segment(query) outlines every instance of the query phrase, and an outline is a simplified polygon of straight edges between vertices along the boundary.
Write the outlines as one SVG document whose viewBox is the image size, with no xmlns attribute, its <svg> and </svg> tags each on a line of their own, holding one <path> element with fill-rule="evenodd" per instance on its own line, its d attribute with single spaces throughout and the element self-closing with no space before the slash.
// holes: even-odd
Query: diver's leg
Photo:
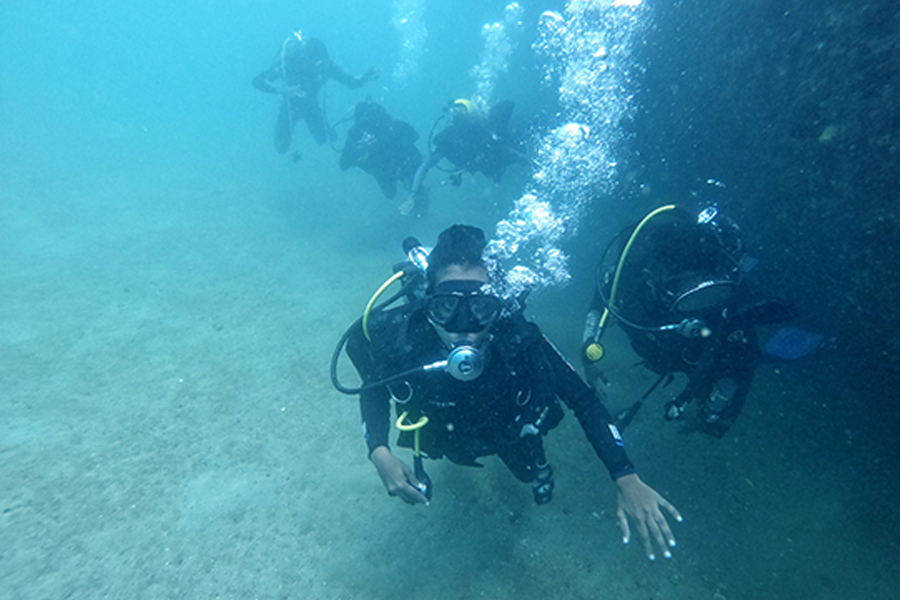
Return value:
<svg viewBox="0 0 900 600">
<path fill-rule="evenodd" d="M 293 134 L 293 122 L 292 111 L 289 100 L 285 98 L 282 101 L 278 117 L 276 122 L 275 135 L 275 146 L 276 150 L 279 154 L 283 154 L 287 153 L 291 146 Z"/>
<path fill-rule="evenodd" d="M 546 459 L 541 436 L 537 435 L 529 435 L 514 445 L 508 446 L 500 450 L 497 454 L 514 476 L 520 481 L 531 484 L 535 502 L 539 504 L 545 504 L 551 500 L 554 486 L 552 470 Z"/>
<path fill-rule="evenodd" d="M 704 413 L 706 421 L 705 431 L 713 436 L 721 438 L 734 423 L 742 410 L 748 395 L 753 378 L 754 371 L 742 372 L 739 379 L 724 378 L 716 382 L 715 390 L 704 407 Z"/>
<path fill-rule="evenodd" d="M 328 139 L 327 129 L 321 108 L 316 104 L 310 103 L 306 108 L 305 113 L 305 117 L 309 131 L 312 136 L 319 145 L 324 144 Z"/>
<path fill-rule="evenodd" d="M 735 422 L 743 407 L 748 396 L 760 355 L 759 347 L 755 334 L 751 329 L 747 335 L 750 340 L 746 343 L 728 344 L 727 349 L 717 357 L 715 368 L 716 377 L 714 382 L 700 397 L 705 399 L 702 406 L 705 423 L 704 431 L 720 439 Z"/>
</svg>

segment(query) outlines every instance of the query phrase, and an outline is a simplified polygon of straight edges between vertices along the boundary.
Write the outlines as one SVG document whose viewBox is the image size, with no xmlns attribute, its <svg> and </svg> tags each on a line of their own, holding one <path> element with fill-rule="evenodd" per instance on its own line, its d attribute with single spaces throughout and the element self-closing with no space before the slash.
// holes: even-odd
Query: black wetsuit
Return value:
<svg viewBox="0 0 900 600">
<path fill-rule="evenodd" d="M 315 38 L 286 45 L 286 51 L 279 53 L 271 67 L 254 77 L 251 84 L 262 92 L 282 94 L 282 102 L 276 126 L 275 139 L 276 150 L 283 154 L 289 150 L 293 135 L 293 128 L 296 121 L 305 120 L 311 135 L 321 145 L 328 140 L 328 132 L 323 113 L 318 100 L 319 92 L 327 80 L 332 79 L 351 89 L 361 87 L 370 78 L 366 76 L 355 77 L 346 73 L 331 60 L 323 43 Z"/>
<path fill-rule="evenodd" d="M 679 207 L 644 222 L 638 238 L 619 236 L 620 244 L 628 239 L 628 252 L 606 275 L 600 297 L 599 289 L 592 302 L 592 312 L 602 313 L 612 292 L 612 281 L 617 281 L 616 293 L 610 309 L 625 331 L 633 348 L 648 368 L 661 375 L 682 372 L 689 378 L 686 386 L 666 408 L 667 418 L 692 418 L 690 426 L 720 438 L 734 422 L 744 405 L 761 355 L 755 326 L 788 321 L 795 315 L 791 306 L 783 302 L 759 299 L 742 268 L 740 231 L 736 224 L 721 215 L 713 221 L 701 221 L 692 211 Z M 686 412 L 689 402 L 699 400 L 700 418 Z"/>
<path fill-rule="evenodd" d="M 707 336 L 687 337 L 677 330 L 653 331 L 622 325 L 633 349 L 643 360 L 646 367 L 659 374 L 681 372 L 687 374 L 688 382 L 672 403 L 683 411 L 692 400 L 699 400 L 705 421 L 697 425 L 700 430 L 721 438 L 734 422 L 744 406 L 761 354 L 756 326 L 784 322 L 794 318 L 794 309 L 785 302 L 753 300 L 746 285 L 739 285 L 727 304 L 698 317 L 709 331 Z M 631 286 L 622 285 L 624 292 L 619 295 L 625 316 L 630 322 L 648 327 L 667 325 L 680 322 L 686 316 L 673 314 L 667 307 L 656 301 L 643 281 L 633 277 Z M 714 386 L 728 378 L 736 384 L 727 403 L 718 407 L 709 402 Z M 601 311 L 606 304 L 596 294 L 591 309 Z"/>
<path fill-rule="evenodd" d="M 477 465 L 476 458 L 497 454 L 520 481 L 535 481 L 536 466 L 545 463 L 541 436 L 556 426 L 563 415 L 560 399 L 574 411 L 590 443 L 614 479 L 635 472 L 605 407 L 572 368 L 533 324 L 517 316 L 502 319 L 495 325 L 492 339 L 484 350 L 487 354 L 485 371 L 475 380 L 462 383 L 443 371 L 421 372 L 398 381 L 361 392 L 360 402 L 366 440 L 370 452 L 379 446 L 389 446 L 391 394 L 397 399 L 397 413 L 408 411 L 408 422 L 415 423 L 423 415 L 430 419 L 421 430 L 421 451 L 431 458 L 446 457 L 461 465 Z M 349 340 L 348 353 L 366 383 L 376 382 L 403 371 L 444 359 L 448 352 L 421 309 L 412 304 L 372 316 L 369 326 L 372 342 L 367 342 L 359 326 Z M 412 433 L 400 433 L 399 446 L 412 446 Z"/>
<path fill-rule="evenodd" d="M 486 117 L 476 113 L 456 115 L 451 124 L 434 136 L 435 154 L 447 159 L 458 169 L 474 173 L 480 172 L 498 184 L 506 167 L 516 162 L 527 163 L 527 159 L 522 151 L 520 144 L 515 138 L 510 130 L 509 123 L 514 104 L 510 101 L 505 101 L 493 106 Z"/>
<path fill-rule="evenodd" d="M 421 155 L 415 144 L 419 136 L 413 127 L 404 121 L 392 118 L 383 107 L 371 101 L 358 104 L 356 108 L 354 125 L 348 130 L 347 137 L 340 159 L 340 169 L 345 170 L 355 166 L 375 177 L 384 195 L 389 198 L 395 198 L 397 183 L 401 182 L 410 188 L 415 173 L 421 162 Z"/>
</svg>

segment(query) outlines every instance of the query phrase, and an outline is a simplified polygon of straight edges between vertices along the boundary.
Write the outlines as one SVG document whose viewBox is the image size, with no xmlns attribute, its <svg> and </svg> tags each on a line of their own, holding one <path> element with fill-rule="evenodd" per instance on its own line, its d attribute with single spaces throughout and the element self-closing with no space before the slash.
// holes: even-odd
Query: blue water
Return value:
<svg viewBox="0 0 900 600">
<path fill-rule="evenodd" d="M 564 598 L 891 598 L 900 587 L 893 559 L 898 549 L 896 406 L 900 224 L 896 203 L 900 12 L 892 2 L 661 2 L 440 2 L 429 0 L 302 2 L 9 2 L 0 7 L 0 597 L 5 598 Z M 400 241 L 412 234 L 428 245 L 452 222 L 484 227 L 516 286 L 534 288 L 529 313 L 569 357 L 577 353 L 599 254 L 617 231 L 663 203 L 711 200 L 740 223 L 761 287 L 799 307 L 797 327 L 828 340 L 795 361 L 761 365 L 741 419 L 723 440 L 682 435 L 660 416 L 669 389 L 655 392 L 628 431 L 625 443 L 642 476 L 685 514 L 673 560 L 649 563 L 636 543 L 620 545 L 613 488 L 571 417 L 547 439 L 558 483 L 553 503 L 539 508 L 497 460 L 476 471 L 438 462 L 429 468 L 438 496 L 426 510 L 389 499 L 365 456 L 355 403 L 332 390 L 326 370 L 333 345 L 401 256 Z M 345 124 L 333 144 L 317 145 L 301 124 L 293 139 L 297 160 L 272 148 L 277 99 L 249 85 L 295 30 L 325 41 L 332 59 L 354 76 L 375 65 L 382 75 L 357 91 L 329 82 L 321 99 L 332 125 L 369 96 L 420 132 L 419 150 L 449 99 L 516 100 L 515 119 L 530 132 L 534 164 L 511 166 L 498 185 L 476 174 L 454 188 L 439 169 L 430 172 L 431 207 L 421 218 L 402 217 L 368 174 L 336 165 Z M 610 403 L 627 406 L 653 383 L 620 334 L 609 337 Z"/>
</svg>

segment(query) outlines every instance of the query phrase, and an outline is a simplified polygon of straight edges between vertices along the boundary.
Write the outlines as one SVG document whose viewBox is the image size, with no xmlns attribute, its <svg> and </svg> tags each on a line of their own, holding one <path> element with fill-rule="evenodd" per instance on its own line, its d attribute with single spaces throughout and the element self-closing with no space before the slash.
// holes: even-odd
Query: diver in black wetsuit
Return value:
<svg viewBox="0 0 900 600">
<path fill-rule="evenodd" d="M 264 92 L 282 95 L 282 100 L 279 115 L 276 123 L 275 146 L 278 153 L 284 154 L 290 149 L 295 122 L 305 120 L 310 133 L 318 144 L 324 144 L 328 138 L 328 131 L 318 97 L 320 90 L 327 80 L 332 79 L 351 89 L 356 89 L 378 76 L 378 70 L 372 67 L 361 76 L 355 77 L 346 73 L 329 58 L 327 48 L 320 39 L 303 37 L 298 31 L 286 39 L 270 68 L 254 77 L 251 85 Z"/>
<path fill-rule="evenodd" d="M 377 311 L 363 318 L 346 335 L 348 353 L 363 380 L 363 387 L 351 390 L 334 383 L 345 393 L 359 393 L 365 436 L 371 458 L 389 494 L 410 504 L 427 503 L 433 490 L 421 464 L 420 453 L 435 459 L 445 456 L 457 464 L 478 466 L 477 458 L 497 454 L 517 479 L 530 484 L 537 504 L 549 502 L 553 489 L 553 473 L 545 457 L 542 439 L 563 417 L 560 399 L 573 409 L 586 436 L 617 485 L 619 498 L 618 518 L 627 543 L 629 536 L 629 518 L 636 524 L 650 559 L 655 557 L 652 543 L 657 544 L 667 558 L 675 542 L 661 508 L 680 521 L 678 510 L 638 478 L 604 406 L 534 324 L 526 321 L 514 301 L 503 301 L 492 292 L 483 257 L 486 242 L 482 230 L 458 224 L 444 231 L 428 257 L 426 293 L 399 308 Z M 396 457 L 389 448 L 391 401 L 396 403 L 401 433 L 398 445 L 416 448 L 415 470 Z"/>
<path fill-rule="evenodd" d="M 660 382 L 678 371 L 687 374 L 688 385 L 665 408 L 666 419 L 688 420 L 684 431 L 701 431 L 721 438 L 735 421 L 745 402 L 761 355 L 755 326 L 784 322 L 794 318 L 794 308 L 782 301 L 764 301 L 756 297 L 745 279 L 744 256 L 740 232 L 736 224 L 711 206 L 696 214 L 672 205 L 655 210 L 636 227 L 622 232 L 617 240 L 624 245 L 613 265 L 601 263 L 600 277 L 585 326 L 583 360 L 587 379 L 599 392 L 604 375 L 599 367 L 603 352 L 599 340 L 609 319 L 622 325 L 632 346 L 648 368 L 660 375 Z M 641 404 L 634 404 L 630 416 L 620 415 L 619 426 L 625 427 Z M 693 400 L 697 406 L 688 411 Z"/>
<path fill-rule="evenodd" d="M 340 158 L 340 169 L 346 170 L 352 167 L 358 167 L 375 178 L 383 194 L 391 200 L 395 197 L 398 182 L 410 189 L 414 175 L 421 162 L 421 154 L 414 144 L 420 136 L 412 126 L 401 120 L 392 118 L 384 107 L 370 100 L 356 104 L 354 111 L 354 124 L 348 131 L 346 140 Z"/>
<path fill-rule="evenodd" d="M 458 99 L 449 105 L 449 124 L 434 136 L 432 153 L 420 166 L 415 176 L 410 197 L 401 208 L 402 214 L 409 214 L 417 208 L 417 195 L 422 189 L 427 172 L 445 158 L 455 167 L 450 179 L 454 186 L 460 185 L 462 172 L 481 173 L 496 183 L 500 182 L 504 169 L 515 163 L 528 164 L 529 160 L 523 148 L 523 143 L 509 126 L 514 105 L 513 101 L 503 101 L 492 107 L 486 115 L 478 111 L 467 99 Z"/>
</svg>

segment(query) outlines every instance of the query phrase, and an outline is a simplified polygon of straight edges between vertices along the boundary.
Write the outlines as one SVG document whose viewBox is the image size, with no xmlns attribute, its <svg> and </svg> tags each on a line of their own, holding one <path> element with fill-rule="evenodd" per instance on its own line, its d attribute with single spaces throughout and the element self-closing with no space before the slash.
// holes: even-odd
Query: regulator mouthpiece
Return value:
<svg viewBox="0 0 900 600">
<path fill-rule="evenodd" d="M 682 336 L 689 338 L 694 338 L 698 337 L 705 338 L 709 337 L 712 333 L 711 329 L 706 324 L 703 320 L 696 318 L 688 318 L 690 319 L 685 319 L 679 324 L 678 329 Z"/>
<path fill-rule="evenodd" d="M 456 379 L 462 381 L 470 381 L 475 379 L 481 375 L 484 370 L 485 363 L 483 355 L 475 346 L 463 345 L 454 348 L 449 354 L 445 368 L 448 373 Z"/>
</svg>

